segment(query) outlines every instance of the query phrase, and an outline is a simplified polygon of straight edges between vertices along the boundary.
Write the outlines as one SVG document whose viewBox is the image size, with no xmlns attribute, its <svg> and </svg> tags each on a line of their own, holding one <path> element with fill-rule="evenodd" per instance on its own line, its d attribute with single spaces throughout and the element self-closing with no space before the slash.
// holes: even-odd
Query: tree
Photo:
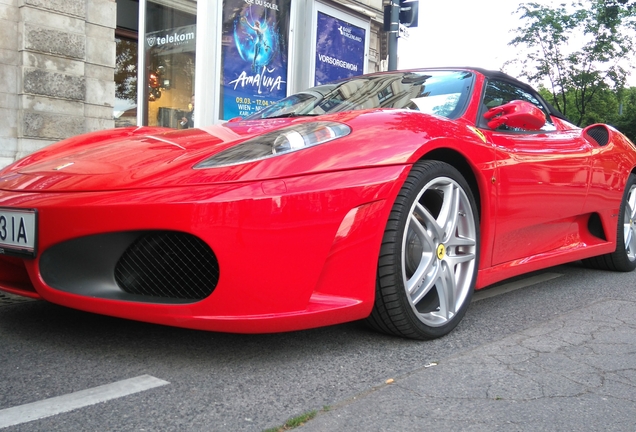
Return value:
<svg viewBox="0 0 636 432">
<path fill-rule="evenodd" d="M 620 107 L 618 112 L 610 122 L 612 124 L 627 136 L 634 142 L 636 143 L 636 87 L 631 87 L 620 92 L 618 96 L 618 100 Z"/>
<path fill-rule="evenodd" d="M 605 89 L 598 91 L 595 95 L 594 99 L 590 101 L 585 117 L 583 119 L 582 124 L 587 125 L 597 123 L 605 123 L 614 126 L 634 142 L 636 143 L 636 86 L 616 91 Z M 549 100 L 552 96 L 552 92 L 541 84 L 538 88 L 539 93 L 544 99 Z M 573 91 L 566 93 L 566 103 L 573 104 L 574 100 Z"/>
<path fill-rule="evenodd" d="M 634 31 L 636 27 L 636 0 L 575 0 L 569 5 L 547 6 L 536 3 L 522 3 L 516 11 L 521 14 L 522 25 L 515 30 L 516 36 L 509 44 L 518 47 L 523 46 L 527 48 L 524 59 L 515 62 L 521 63 L 522 69 L 521 75 L 537 84 L 547 83 L 551 94 L 550 101 L 575 124 L 580 125 L 586 120 L 591 103 L 604 91 L 622 89 L 629 74 L 629 65 L 634 56 Z"/>
</svg>

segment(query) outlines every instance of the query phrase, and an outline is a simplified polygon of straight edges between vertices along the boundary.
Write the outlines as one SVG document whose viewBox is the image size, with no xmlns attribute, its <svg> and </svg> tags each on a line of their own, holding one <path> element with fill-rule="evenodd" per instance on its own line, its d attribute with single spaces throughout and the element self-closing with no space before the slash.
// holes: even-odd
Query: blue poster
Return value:
<svg viewBox="0 0 636 432">
<path fill-rule="evenodd" d="M 366 30 L 318 11 L 317 27 L 315 85 L 319 85 L 340 79 L 363 74 L 365 58 L 364 54 Z"/>
<path fill-rule="evenodd" d="M 221 98 L 220 116 L 226 121 L 237 116 L 246 117 L 287 96 L 288 35 L 291 0 L 224 0 L 223 9 Z"/>
</svg>

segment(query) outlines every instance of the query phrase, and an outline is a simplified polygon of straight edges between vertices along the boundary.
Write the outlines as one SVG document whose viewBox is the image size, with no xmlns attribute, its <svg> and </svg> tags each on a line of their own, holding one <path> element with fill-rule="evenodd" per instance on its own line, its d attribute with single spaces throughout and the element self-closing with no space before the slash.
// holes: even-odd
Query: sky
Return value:
<svg viewBox="0 0 636 432">
<path fill-rule="evenodd" d="M 519 26 L 518 16 L 511 15 L 518 7 L 520 0 L 449 0 L 441 1 L 419 0 L 419 27 L 409 29 L 409 37 L 398 39 L 398 68 L 402 69 L 419 67 L 470 66 L 499 70 L 506 61 L 515 58 L 516 49 L 507 45 L 514 36 L 511 30 Z"/>
<path fill-rule="evenodd" d="M 520 15 L 515 12 L 522 0 L 447 0 L 441 1 L 419 0 L 419 27 L 409 29 L 409 37 L 398 39 L 398 69 L 425 67 L 465 66 L 480 67 L 487 69 L 501 70 L 506 61 L 513 60 L 519 56 L 519 49 L 508 45 L 515 35 L 513 31 L 520 26 Z M 518 67 L 509 66 L 504 69 L 506 73 L 521 79 Z M 525 0 L 544 4 L 563 3 L 563 0 Z M 636 86 L 636 70 L 628 79 L 628 85 Z"/>
</svg>

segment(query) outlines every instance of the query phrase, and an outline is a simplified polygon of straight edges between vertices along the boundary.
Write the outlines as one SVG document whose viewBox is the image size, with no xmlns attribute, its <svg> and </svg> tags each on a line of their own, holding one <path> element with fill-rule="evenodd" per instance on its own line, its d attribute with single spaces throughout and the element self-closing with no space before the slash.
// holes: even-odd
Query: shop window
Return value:
<svg viewBox="0 0 636 432">
<path fill-rule="evenodd" d="M 196 22 L 196 1 L 188 0 L 147 1 L 146 35 L 143 39 L 146 57 L 145 75 L 146 83 L 144 90 L 146 106 L 144 124 L 174 128 L 183 128 L 192 127 L 193 123 L 195 68 Z"/>
<path fill-rule="evenodd" d="M 116 89 L 116 100 L 114 110 L 115 125 L 119 127 L 137 125 L 138 109 L 142 110 L 142 125 L 182 128 L 192 126 L 193 122 L 196 28 L 196 0 L 149 0 L 141 3 L 146 5 L 146 33 L 140 37 L 138 25 L 140 4 L 138 0 L 117 0 L 116 57 L 115 79 Z M 140 65 L 139 56 L 139 48 L 145 50 L 145 64 Z M 143 83 L 138 83 L 139 67 L 143 70 Z M 143 106 L 138 107 L 138 92 L 143 92 L 142 96 Z"/>
<path fill-rule="evenodd" d="M 115 102 L 114 113 L 115 127 L 133 126 L 137 124 L 138 54 L 138 45 L 136 34 L 132 32 L 128 32 L 118 29 L 116 32 L 116 54 L 115 83 Z"/>
<path fill-rule="evenodd" d="M 116 52 L 116 63 L 114 76 L 115 88 L 114 120 L 116 127 L 132 126 L 137 125 L 138 57 L 138 34 L 139 0 L 117 0 L 117 27 L 115 32 Z"/>
</svg>

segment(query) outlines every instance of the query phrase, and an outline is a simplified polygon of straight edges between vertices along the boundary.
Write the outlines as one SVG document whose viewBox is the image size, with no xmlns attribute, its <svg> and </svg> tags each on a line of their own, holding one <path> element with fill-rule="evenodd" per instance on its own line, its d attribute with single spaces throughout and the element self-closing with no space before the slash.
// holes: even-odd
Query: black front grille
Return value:
<svg viewBox="0 0 636 432">
<path fill-rule="evenodd" d="M 219 268 L 217 259 L 209 246 L 200 239 L 192 235 L 178 232 L 152 232 L 144 235 L 128 247 L 117 263 L 115 270 L 115 276 L 118 286 L 127 293 L 139 295 L 166 298 L 200 300 L 210 295 L 216 287 L 219 276 Z"/>
</svg>

